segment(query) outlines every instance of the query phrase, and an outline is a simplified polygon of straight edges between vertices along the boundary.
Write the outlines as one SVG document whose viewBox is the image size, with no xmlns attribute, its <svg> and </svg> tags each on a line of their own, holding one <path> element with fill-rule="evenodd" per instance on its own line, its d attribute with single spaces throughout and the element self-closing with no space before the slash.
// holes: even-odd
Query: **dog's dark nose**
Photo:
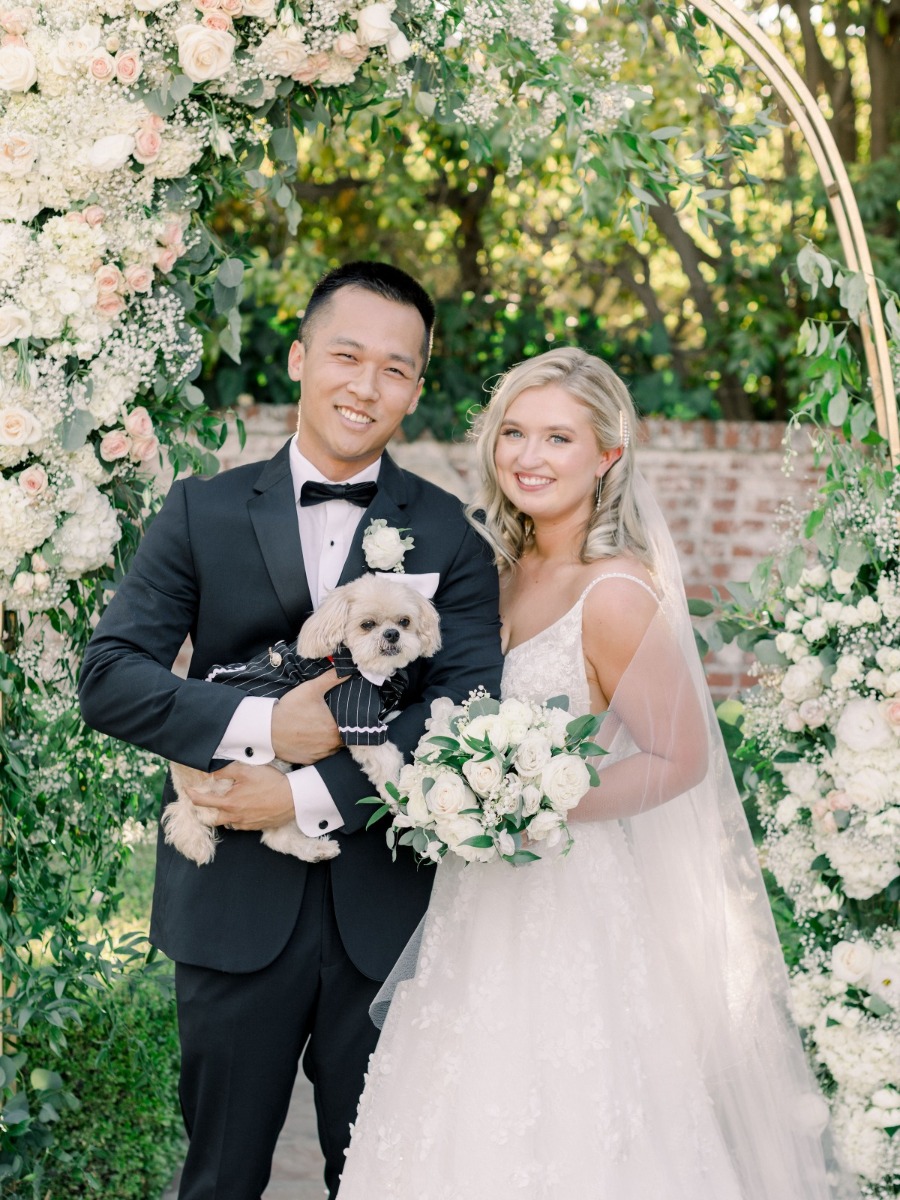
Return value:
<svg viewBox="0 0 900 1200">
<path fill-rule="evenodd" d="M 383 631 L 382 636 L 384 641 L 390 644 L 394 644 L 398 641 L 400 636 L 399 631 L 395 628 L 388 628 Z"/>
</svg>

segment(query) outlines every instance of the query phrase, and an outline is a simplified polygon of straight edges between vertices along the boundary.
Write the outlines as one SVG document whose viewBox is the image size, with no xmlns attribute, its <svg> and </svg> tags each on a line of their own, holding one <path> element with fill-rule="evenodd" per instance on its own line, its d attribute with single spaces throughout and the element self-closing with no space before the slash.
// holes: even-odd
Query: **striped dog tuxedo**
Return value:
<svg viewBox="0 0 900 1200">
<path fill-rule="evenodd" d="M 280 641 L 247 662 L 213 667 L 206 677 L 207 681 L 232 685 L 252 696 L 279 698 L 299 684 L 317 677 L 333 667 L 343 682 L 328 691 L 323 698 L 331 711 L 345 745 L 379 745 L 387 740 L 388 728 L 385 718 L 395 709 L 408 683 L 407 671 L 399 669 L 379 686 L 361 675 L 346 646 L 342 644 L 330 658 L 311 659 L 301 656 L 286 641 Z"/>
</svg>

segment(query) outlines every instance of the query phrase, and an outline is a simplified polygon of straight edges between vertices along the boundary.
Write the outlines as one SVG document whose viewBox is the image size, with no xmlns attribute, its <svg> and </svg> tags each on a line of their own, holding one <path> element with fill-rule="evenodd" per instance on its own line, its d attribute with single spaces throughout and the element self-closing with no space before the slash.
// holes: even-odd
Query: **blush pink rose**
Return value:
<svg viewBox="0 0 900 1200">
<path fill-rule="evenodd" d="M 70 211 L 65 214 L 65 219 L 71 223 L 85 223 L 86 218 L 83 212 L 79 211 Z"/>
<path fill-rule="evenodd" d="M 36 497 L 44 491 L 48 482 L 48 478 L 44 469 L 38 465 L 32 465 L 20 473 L 18 477 L 18 483 L 27 496 Z"/>
<path fill-rule="evenodd" d="M 106 214 L 104 209 L 98 205 L 88 205 L 80 214 L 89 226 L 95 227 L 103 222 Z"/>
<path fill-rule="evenodd" d="M 205 13 L 213 12 L 219 9 L 219 0 L 194 0 L 195 6 L 196 8 Z"/>
<path fill-rule="evenodd" d="M 146 438 L 153 435 L 153 424 L 149 414 L 145 407 L 139 405 L 128 413 L 123 423 L 126 432 L 136 438 Z"/>
<path fill-rule="evenodd" d="M 133 438 L 130 452 L 130 456 L 134 461 L 146 463 L 153 459 L 159 452 L 159 441 L 155 436 L 151 435 L 146 437 L 142 436 Z"/>
<path fill-rule="evenodd" d="M 217 10 L 208 13 L 201 19 L 201 24 L 207 28 L 225 31 L 229 31 L 233 25 L 232 18 L 221 11 Z"/>
<path fill-rule="evenodd" d="M 114 293 L 120 289 L 123 283 L 123 277 L 121 271 L 115 264 L 107 263 L 102 266 L 96 271 L 95 280 L 98 290 L 102 294 Z"/>
<path fill-rule="evenodd" d="M 895 732 L 900 732 L 900 698 L 896 698 L 885 702 L 883 709 L 884 716 Z"/>
<path fill-rule="evenodd" d="M 27 32 L 32 26 L 34 22 L 34 11 L 27 7 L 20 6 L 0 11 L 0 23 L 10 34 L 21 35 Z"/>
<path fill-rule="evenodd" d="M 299 68 L 290 76 L 296 81 L 307 84 L 315 82 L 323 71 L 329 66 L 329 56 L 323 52 L 308 56 Z"/>
<path fill-rule="evenodd" d="M 164 246 L 172 246 L 180 243 L 182 238 L 182 227 L 180 223 L 176 221 L 170 221 L 164 228 L 158 239 Z"/>
<path fill-rule="evenodd" d="M 42 573 L 49 572 L 50 568 L 48 561 L 39 554 L 33 554 L 31 560 L 31 567 L 32 571 Z"/>
<path fill-rule="evenodd" d="M 243 0 L 219 0 L 219 9 L 233 19 L 239 17 L 243 14 Z"/>
<path fill-rule="evenodd" d="M 140 163 L 146 165 L 152 163 L 158 158 L 162 148 L 162 139 L 159 132 L 142 125 L 135 136 L 135 149 L 132 156 Z"/>
<path fill-rule="evenodd" d="M 100 456 L 104 461 L 111 462 L 127 457 L 131 448 L 131 438 L 122 430 L 114 430 L 104 436 L 100 444 L 99 450 Z"/>
<path fill-rule="evenodd" d="M 333 49 L 336 54 L 355 65 L 361 64 L 368 57 L 368 48 L 360 45 L 354 34 L 344 32 L 337 37 L 333 45 Z"/>
<path fill-rule="evenodd" d="M 134 82 L 142 75 L 142 63 L 139 55 L 134 51 L 127 51 L 117 55 L 115 62 L 115 68 L 117 79 L 126 85 Z"/>
<path fill-rule="evenodd" d="M 153 281 L 153 271 L 146 265 L 131 265 L 124 271 L 124 279 L 127 289 L 132 292 L 147 293 L 152 289 Z"/>
<path fill-rule="evenodd" d="M 112 56 L 105 50 L 101 49 L 96 51 L 92 56 L 89 63 L 89 73 L 92 77 L 100 82 L 108 82 L 116 76 L 116 67 Z"/>
<path fill-rule="evenodd" d="M 96 303 L 96 310 L 102 315 L 108 317 L 114 317 L 120 314 L 126 307 L 125 302 L 118 293 L 107 293 L 100 294 Z"/>
<path fill-rule="evenodd" d="M 26 46 L 27 44 L 25 40 L 21 35 L 13 33 L 7 33 L 0 39 L 0 43 L 4 46 L 10 46 L 15 45 L 22 46 Z"/>
<path fill-rule="evenodd" d="M 158 270 L 164 274 L 168 274 L 173 268 L 179 256 L 177 248 L 169 246 L 164 248 L 159 251 L 156 257 L 155 264 Z"/>
</svg>

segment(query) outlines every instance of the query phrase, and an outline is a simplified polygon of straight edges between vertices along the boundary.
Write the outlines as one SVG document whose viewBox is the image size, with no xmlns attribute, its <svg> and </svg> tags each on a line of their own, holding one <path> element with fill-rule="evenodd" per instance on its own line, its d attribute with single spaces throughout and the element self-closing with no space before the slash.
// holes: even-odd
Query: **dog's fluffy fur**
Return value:
<svg viewBox="0 0 900 1200">
<path fill-rule="evenodd" d="M 402 581 L 366 575 L 333 591 L 304 625 L 297 641 L 297 653 L 308 658 L 327 658 L 342 644 L 347 646 L 356 665 L 372 674 L 388 677 L 417 659 L 432 657 L 441 647 L 439 617 L 432 603 Z M 212 798 L 226 794 L 233 781 L 173 762 L 172 777 L 177 799 L 167 806 L 162 820 L 166 841 L 200 866 L 213 860 L 218 839 L 215 826 L 220 814 L 214 806 L 196 806 L 185 793 L 187 786 Z M 312 862 L 333 858 L 340 852 L 336 841 L 328 837 L 308 837 L 292 822 L 262 832 L 261 839 L 270 848 Z M 348 746 L 350 752 L 383 797 L 387 781 L 396 781 L 403 761 L 401 752 L 388 740 L 379 745 Z M 291 767 L 277 759 L 272 763 L 287 774 Z"/>
</svg>

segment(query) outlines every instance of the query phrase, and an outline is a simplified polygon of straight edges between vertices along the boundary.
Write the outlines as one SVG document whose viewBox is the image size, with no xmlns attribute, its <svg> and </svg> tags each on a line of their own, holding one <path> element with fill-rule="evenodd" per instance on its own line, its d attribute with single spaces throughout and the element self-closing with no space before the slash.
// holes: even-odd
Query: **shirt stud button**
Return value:
<svg viewBox="0 0 900 1200">
<path fill-rule="evenodd" d="M 254 754 L 254 751 L 252 747 L 245 747 L 245 754 L 248 758 L 252 758 Z"/>
<path fill-rule="evenodd" d="M 318 823 L 318 827 L 322 830 L 326 830 L 328 827 L 328 821 L 323 819 Z"/>
</svg>

